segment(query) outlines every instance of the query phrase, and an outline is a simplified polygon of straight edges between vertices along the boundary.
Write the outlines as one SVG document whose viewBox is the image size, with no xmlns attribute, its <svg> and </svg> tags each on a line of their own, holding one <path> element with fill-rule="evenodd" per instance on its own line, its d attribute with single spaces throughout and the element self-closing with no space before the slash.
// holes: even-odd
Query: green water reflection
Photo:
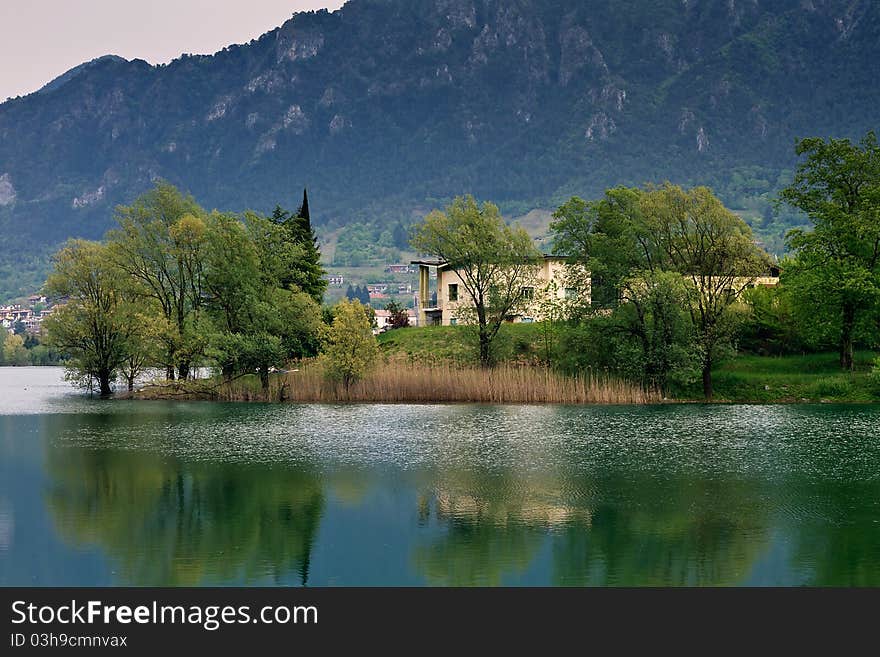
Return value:
<svg viewBox="0 0 880 657">
<path fill-rule="evenodd" d="M 223 464 L 191 464 L 184 468 L 157 455 L 75 449 L 51 450 L 47 463 L 51 483 L 45 501 L 62 539 L 74 545 L 98 545 L 120 563 L 119 578 L 128 584 L 190 586 L 211 581 L 239 580 L 245 582 L 267 577 L 276 582 L 293 571 L 300 582 L 307 583 L 311 549 L 324 504 L 321 480 L 313 473 L 300 470 L 281 470 Z"/>
<path fill-rule="evenodd" d="M 740 585 L 745 584 L 880 585 L 880 486 L 878 482 L 880 407 L 686 407 L 636 408 L 187 405 L 183 404 L 84 404 L 78 401 L 0 416 L 0 584 L 269 585 Z"/>
</svg>

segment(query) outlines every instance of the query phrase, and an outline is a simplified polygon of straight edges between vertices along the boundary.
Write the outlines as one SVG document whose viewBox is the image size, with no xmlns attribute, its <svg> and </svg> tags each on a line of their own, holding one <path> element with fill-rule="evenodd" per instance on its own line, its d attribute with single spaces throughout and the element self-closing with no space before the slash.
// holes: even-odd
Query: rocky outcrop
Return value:
<svg viewBox="0 0 880 657">
<path fill-rule="evenodd" d="M 3 173 L 0 177 L 0 206 L 5 206 L 12 205 L 16 199 L 16 191 L 12 183 L 11 176 L 7 173 Z"/>
</svg>

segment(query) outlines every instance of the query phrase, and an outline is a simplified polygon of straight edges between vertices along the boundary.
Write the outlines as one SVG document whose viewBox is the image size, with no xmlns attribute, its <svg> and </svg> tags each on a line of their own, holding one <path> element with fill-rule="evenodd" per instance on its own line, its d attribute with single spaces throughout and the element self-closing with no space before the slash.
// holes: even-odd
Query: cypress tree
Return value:
<svg viewBox="0 0 880 657">
<path fill-rule="evenodd" d="M 311 226 L 307 190 L 304 191 L 302 204 L 294 216 L 277 204 L 272 216 L 272 221 L 285 228 L 290 242 L 296 246 L 302 255 L 290 264 L 289 274 L 283 278 L 281 282 L 284 287 L 295 285 L 314 298 L 316 302 L 321 303 L 327 286 L 325 271 L 320 263 L 320 252 L 317 245 L 317 238 Z"/>
<path fill-rule="evenodd" d="M 302 221 L 302 227 L 311 234 L 311 227 L 309 205 L 307 193 L 307 189 L 304 189 L 303 196 L 303 200 L 298 210 L 297 215 Z"/>
</svg>

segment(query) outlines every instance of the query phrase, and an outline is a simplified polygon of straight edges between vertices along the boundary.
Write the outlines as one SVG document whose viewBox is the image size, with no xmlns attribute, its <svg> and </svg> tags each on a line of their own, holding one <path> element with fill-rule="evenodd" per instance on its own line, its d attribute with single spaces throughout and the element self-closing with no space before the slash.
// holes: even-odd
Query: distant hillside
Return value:
<svg viewBox="0 0 880 657">
<path fill-rule="evenodd" d="M 742 212 L 775 250 L 791 217 L 774 215 L 768 202 L 794 166 L 793 143 L 799 136 L 859 136 L 879 123 L 880 89 L 876 83 L 876 63 L 880 58 L 880 2 L 852 0 L 352 0 L 339 11 L 300 14 L 249 44 L 231 46 L 212 56 L 185 56 L 163 67 L 108 56 L 78 68 L 37 93 L 0 104 L 0 228 L 5 238 L 0 261 L 0 297 L 36 283 L 45 271 L 45 254 L 68 235 L 99 237 L 111 223 L 113 205 L 129 201 L 161 177 L 189 190 L 207 207 L 268 210 L 277 203 L 294 206 L 300 189 L 307 184 L 319 229 L 359 221 L 397 224 L 463 191 L 497 201 L 510 215 L 551 208 L 570 194 L 597 195 L 605 186 L 664 180 L 711 184 L 730 206 Z"/>
</svg>

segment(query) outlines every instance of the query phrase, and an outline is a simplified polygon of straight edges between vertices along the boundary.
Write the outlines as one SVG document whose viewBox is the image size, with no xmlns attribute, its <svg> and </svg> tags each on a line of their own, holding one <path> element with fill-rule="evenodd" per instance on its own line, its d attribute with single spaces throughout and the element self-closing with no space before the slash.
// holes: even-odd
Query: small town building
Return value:
<svg viewBox="0 0 880 657">
<path fill-rule="evenodd" d="M 447 326 L 457 324 L 460 320 L 460 309 L 472 303 L 468 295 L 460 272 L 446 262 L 438 260 L 417 260 L 411 264 L 419 267 L 419 290 L 417 300 L 419 326 L 442 325 Z M 535 301 L 524 305 L 522 311 L 507 318 L 508 322 L 517 323 L 541 321 L 543 317 L 540 300 L 548 297 L 563 302 L 577 299 L 585 303 L 590 303 L 589 278 L 585 289 L 569 287 L 567 272 L 567 256 L 545 255 L 536 267 L 534 279 L 522 289 L 523 299 Z M 436 274 L 436 288 L 432 290 L 431 281 Z"/>
</svg>

